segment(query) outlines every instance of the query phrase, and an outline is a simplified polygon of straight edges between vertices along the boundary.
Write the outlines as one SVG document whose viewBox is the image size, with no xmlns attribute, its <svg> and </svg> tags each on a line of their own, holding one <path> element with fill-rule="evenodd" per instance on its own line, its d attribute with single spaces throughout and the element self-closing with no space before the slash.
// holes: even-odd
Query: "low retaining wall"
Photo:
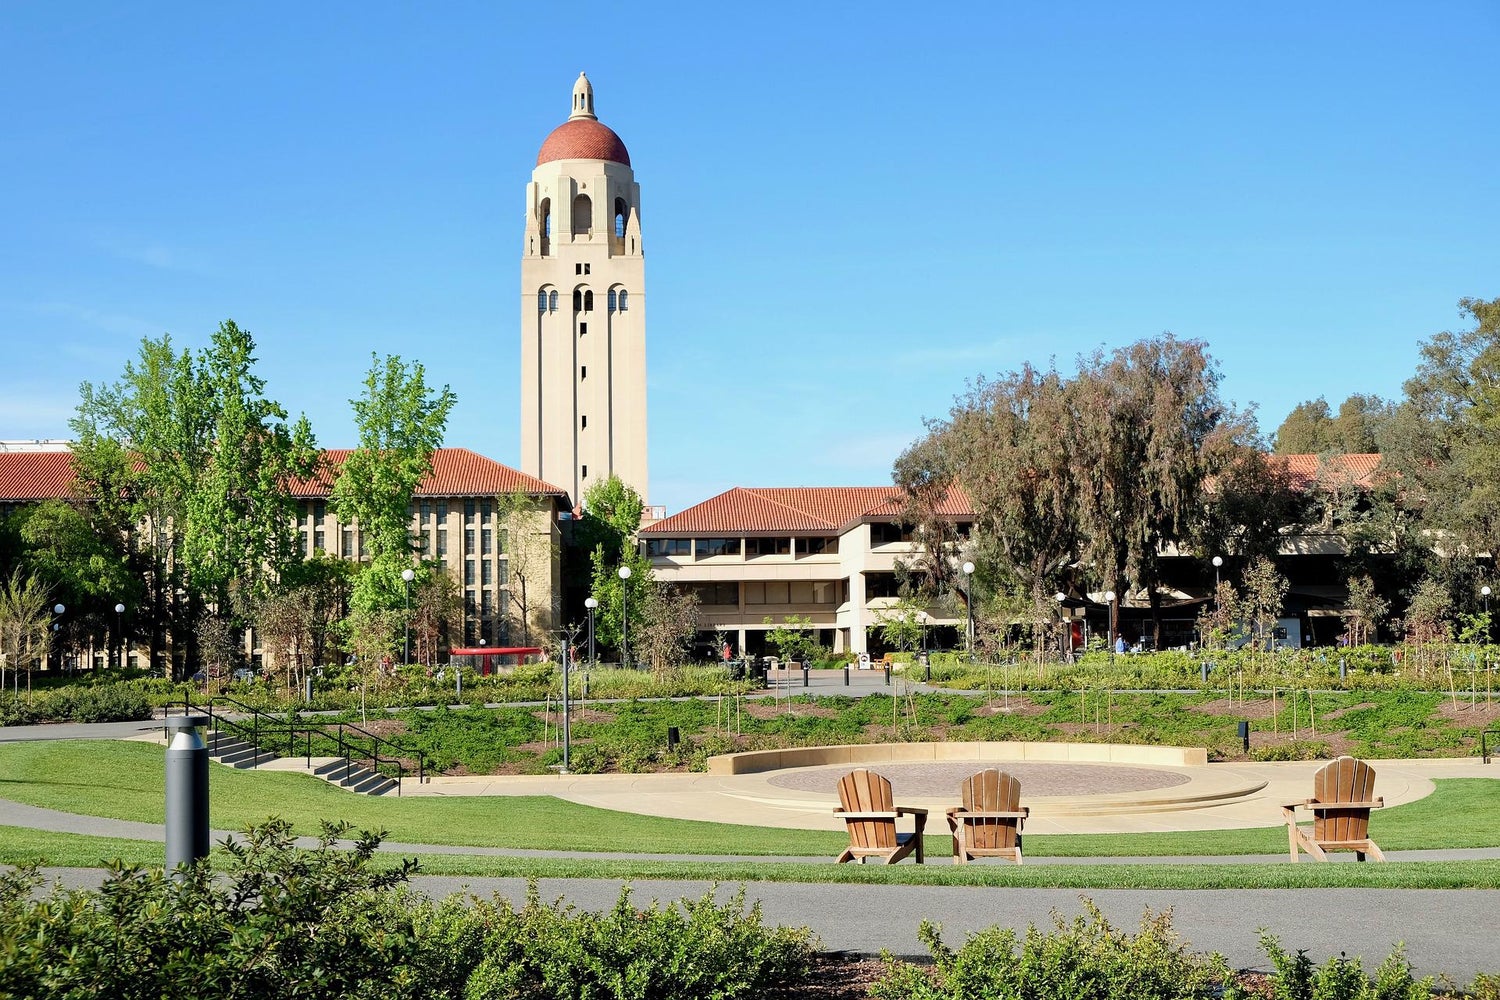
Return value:
<svg viewBox="0 0 1500 1000">
<path fill-rule="evenodd" d="M 1017 742 L 968 742 L 869 744 L 795 748 L 754 751 L 708 757 L 708 773 L 723 775 L 743 774 L 791 768 L 834 765 L 858 765 L 890 762 L 957 761 L 993 762 L 1022 761 L 1083 762 L 1144 765 L 1197 766 L 1207 765 L 1207 749 L 1136 745 Z"/>
</svg>

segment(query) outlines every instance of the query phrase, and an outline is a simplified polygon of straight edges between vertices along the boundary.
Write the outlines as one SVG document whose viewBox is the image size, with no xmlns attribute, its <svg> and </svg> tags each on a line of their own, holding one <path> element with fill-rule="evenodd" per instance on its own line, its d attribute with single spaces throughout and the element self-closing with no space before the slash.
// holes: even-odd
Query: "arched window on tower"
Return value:
<svg viewBox="0 0 1500 1000">
<path fill-rule="evenodd" d="M 616 309 L 617 304 L 616 299 L 616 292 L 614 289 L 610 289 L 608 293 L 608 310 L 613 313 Z"/>
<path fill-rule="evenodd" d="M 544 289 L 538 291 L 537 300 L 538 313 L 542 313 L 546 312 L 548 299 L 547 295 L 547 291 Z"/>
<path fill-rule="evenodd" d="M 541 256 L 549 256 L 550 248 L 551 222 L 551 213 L 550 198 L 544 198 L 538 209 L 538 227 L 541 238 Z"/>
<path fill-rule="evenodd" d="M 572 231 L 576 235 L 583 235 L 590 234 L 592 230 L 592 207 L 590 198 L 586 195 L 581 194 L 574 198 L 573 209 Z"/>
<path fill-rule="evenodd" d="M 622 288 L 618 294 L 618 310 L 621 312 L 628 311 L 628 292 Z"/>
<path fill-rule="evenodd" d="M 575 313 L 583 310 L 583 295 L 581 290 L 575 289 L 573 293 L 573 309 Z"/>
<path fill-rule="evenodd" d="M 550 291 L 548 298 L 548 311 L 555 312 L 557 308 L 558 293 L 555 289 Z"/>
<path fill-rule="evenodd" d="M 583 293 L 583 310 L 587 312 L 592 311 L 594 307 L 592 290 L 588 290 Z"/>
<path fill-rule="evenodd" d="M 627 206 L 623 198 L 616 198 L 614 205 L 614 235 L 618 238 L 623 238 L 625 234 L 625 229 L 627 217 Z"/>
</svg>

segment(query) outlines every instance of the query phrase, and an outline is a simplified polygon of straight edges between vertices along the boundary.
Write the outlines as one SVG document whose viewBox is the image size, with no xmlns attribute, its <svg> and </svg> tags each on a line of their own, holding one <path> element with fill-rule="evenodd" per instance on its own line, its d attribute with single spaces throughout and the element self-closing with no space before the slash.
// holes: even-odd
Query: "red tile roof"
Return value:
<svg viewBox="0 0 1500 1000">
<path fill-rule="evenodd" d="M 612 129 L 593 119 L 580 118 L 566 121 L 551 132 L 542 144 L 536 162 L 537 167 L 546 162 L 568 159 L 586 159 L 612 161 L 629 166 L 631 161 L 624 143 Z"/>
<path fill-rule="evenodd" d="M 1315 486 L 1320 478 L 1342 480 L 1359 487 L 1368 488 L 1374 485 L 1376 472 L 1381 464 L 1381 455 L 1377 453 L 1331 455 L 1299 454 L 1280 456 L 1285 460 L 1295 485 L 1303 489 Z"/>
<path fill-rule="evenodd" d="M 417 496 L 487 496 L 520 491 L 535 495 L 564 496 L 563 490 L 464 448 L 441 448 L 434 454 L 433 473 L 418 487 Z M 0 502 L 30 502 L 71 496 L 74 482 L 70 452 L 0 452 Z M 323 450 L 323 474 L 313 481 L 293 483 L 292 494 L 300 498 L 327 497 L 339 469 L 350 454 L 350 449 Z"/>
<path fill-rule="evenodd" d="M 70 451 L 0 452 L 0 502 L 33 502 L 71 497 L 75 479 Z"/>
<path fill-rule="evenodd" d="M 888 520 L 898 517 L 903 510 L 903 496 L 896 486 L 875 487 L 789 487 L 755 488 L 737 487 L 654 524 L 640 532 L 641 536 L 726 535 L 810 534 L 839 533 L 863 519 Z M 951 491 L 937 513 L 945 516 L 968 517 L 972 512 L 966 497 L 957 489 Z"/>
</svg>

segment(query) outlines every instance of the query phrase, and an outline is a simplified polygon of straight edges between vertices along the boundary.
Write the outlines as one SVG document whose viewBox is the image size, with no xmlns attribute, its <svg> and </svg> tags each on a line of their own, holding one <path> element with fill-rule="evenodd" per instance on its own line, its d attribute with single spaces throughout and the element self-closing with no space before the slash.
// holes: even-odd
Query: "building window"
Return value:
<svg viewBox="0 0 1500 1000">
<path fill-rule="evenodd" d="M 587 415 L 581 415 L 581 429 L 587 429 Z"/>
<path fill-rule="evenodd" d="M 610 312 L 614 312 L 617 307 L 617 295 L 615 289 L 610 289 L 608 292 L 607 307 Z"/>
<path fill-rule="evenodd" d="M 499 564 L 499 584 L 504 585 L 509 584 L 509 566 L 508 561 L 501 561 Z"/>
<path fill-rule="evenodd" d="M 438 501 L 436 508 L 436 517 L 441 522 L 446 521 L 448 514 L 448 503 L 445 501 Z"/>
<path fill-rule="evenodd" d="M 628 292 L 623 289 L 619 291 L 618 298 L 618 311 L 621 312 L 628 311 Z"/>
<path fill-rule="evenodd" d="M 471 559 L 465 562 L 464 582 L 466 586 L 473 586 L 475 583 L 475 561 Z"/>
<path fill-rule="evenodd" d="M 693 584 L 690 589 L 697 597 L 700 605 L 727 606 L 738 606 L 739 600 L 739 585 L 735 583 L 720 583 Z"/>
<path fill-rule="evenodd" d="M 592 311 L 594 307 L 593 294 L 591 290 L 588 290 L 583 293 L 583 311 L 588 312 Z"/>
<path fill-rule="evenodd" d="M 908 542 L 912 542 L 913 534 L 911 527 L 893 523 L 873 523 L 871 527 L 871 546 Z"/>
<path fill-rule="evenodd" d="M 588 475 L 588 468 L 585 463 L 581 468 L 581 478 L 586 479 Z"/>
<path fill-rule="evenodd" d="M 432 553 L 432 534 L 430 528 L 423 528 L 420 534 L 420 546 L 419 551 L 424 556 L 430 556 Z"/>
<path fill-rule="evenodd" d="M 548 312 L 555 312 L 557 308 L 558 291 L 552 289 L 548 294 Z"/>
<path fill-rule="evenodd" d="M 502 528 L 499 532 L 499 552 L 502 554 L 509 552 L 509 534 L 508 529 Z"/>
<path fill-rule="evenodd" d="M 493 550 L 493 531 L 488 527 L 484 527 L 481 532 L 481 555 L 488 556 L 492 554 Z"/>
<path fill-rule="evenodd" d="M 573 292 L 573 308 L 574 312 L 582 312 L 583 304 L 582 290 L 576 288 Z"/>
<path fill-rule="evenodd" d="M 489 499 L 482 499 L 479 503 L 479 512 L 481 524 L 487 523 L 491 520 L 492 504 Z"/>
<path fill-rule="evenodd" d="M 355 552 L 354 533 L 351 528 L 342 528 L 341 547 L 341 555 L 343 558 L 350 559 L 354 558 Z"/>
<path fill-rule="evenodd" d="M 437 546 L 436 555 L 440 560 L 447 556 L 447 533 L 446 529 L 440 527 L 437 531 Z"/>
<path fill-rule="evenodd" d="M 581 263 L 575 263 L 575 275 L 581 275 L 583 272 L 583 267 Z"/>
<path fill-rule="evenodd" d="M 789 555 L 791 551 L 791 538 L 752 538 L 746 540 L 747 557 L 779 555 Z"/>
<path fill-rule="evenodd" d="M 314 529 L 313 536 L 313 544 L 314 552 L 320 552 L 325 550 L 325 530 L 320 526 Z"/>
<path fill-rule="evenodd" d="M 587 366 L 581 366 L 580 373 L 580 380 L 586 380 L 587 376 Z"/>
<path fill-rule="evenodd" d="M 838 550 L 838 537 L 812 537 L 798 539 L 796 544 L 798 555 L 804 555 L 836 554 Z"/>
<path fill-rule="evenodd" d="M 653 538 L 646 541 L 646 553 L 648 557 L 690 557 L 692 553 L 692 540 L 688 538 Z"/>
<path fill-rule="evenodd" d="M 475 547 L 475 532 L 473 528 L 469 528 L 464 530 L 464 556 L 470 556 L 474 555 Z"/>
<path fill-rule="evenodd" d="M 585 336 L 588 331 L 586 322 L 579 322 L 579 332 L 580 336 Z"/>
<path fill-rule="evenodd" d="M 547 290 L 539 290 L 538 295 L 538 301 L 537 305 L 539 313 L 544 313 L 547 308 Z"/>
<path fill-rule="evenodd" d="M 698 558 L 732 555 L 737 556 L 741 555 L 741 538 L 701 538 L 696 540 L 696 553 Z"/>
<path fill-rule="evenodd" d="M 766 582 L 748 582 L 744 584 L 744 599 L 746 605 L 778 604 L 782 605 L 790 603 L 790 588 L 787 582 L 770 581 Z"/>
<path fill-rule="evenodd" d="M 465 523 L 472 523 L 475 515 L 475 501 L 472 499 L 466 499 L 464 502 L 464 515 Z"/>
<path fill-rule="evenodd" d="M 573 204 L 573 211 L 572 230 L 575 235 L 587 235 L 591 233 L 592 223 L 592 207 L 590 198 L 586 195 L 581 194 L 575 197 Z"/>
<path fill-rule="evenodd" d="M 485 586 L 491 586 L 493 582 L 493 562 L 484 559 L 481 563 L 481 583 Z"/>
</svg>

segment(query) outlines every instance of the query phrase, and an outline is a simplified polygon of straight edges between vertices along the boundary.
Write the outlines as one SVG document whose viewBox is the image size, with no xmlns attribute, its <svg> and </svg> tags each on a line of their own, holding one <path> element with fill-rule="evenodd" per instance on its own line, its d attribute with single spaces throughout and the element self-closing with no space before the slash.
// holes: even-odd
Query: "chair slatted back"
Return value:
<svg viewBox="0 0 1500 1000">
<path fill-rule="evenodd" d="M 1369 802 L 1373 800 L 1375 771 L 1365 762 L 1344 755 L 1324 766 L 1314 775 L 1314 798 L 1324 804 L 1347 802 Z M 1313 838 L 1320 842 L 1339 842 L 1367 840 L 1370 815 L 1369 807 L 1346 809 L 1319 810 L 1315 814 Z"/>
<path fill-rule="evenodd" d="M 972 776 L 961 784 L 963 809 L 970 812 L 1014 812 L 1020 809 L 1020 782 L 1012 776 L 996 769 L 987 769 Z M 970 847 L 977 849 L 1008 849 L 1016 846 L 1019 825 L 1016 819 L 979 819 L 966 821 Z"/>
<path fill-rule="evenodd" d="M 846 774 L 840 779 L 838 787 L 841 805 L 846 812 L 895 812 L 891 782 L 887 778 L 873 771 L 858 769 Z M 851 840 L 851 846 L 857 848 L 895 848 L 898 842 L 895 818 L 874 820 L 851 820 L 846 823 Z"/>
</svg>

